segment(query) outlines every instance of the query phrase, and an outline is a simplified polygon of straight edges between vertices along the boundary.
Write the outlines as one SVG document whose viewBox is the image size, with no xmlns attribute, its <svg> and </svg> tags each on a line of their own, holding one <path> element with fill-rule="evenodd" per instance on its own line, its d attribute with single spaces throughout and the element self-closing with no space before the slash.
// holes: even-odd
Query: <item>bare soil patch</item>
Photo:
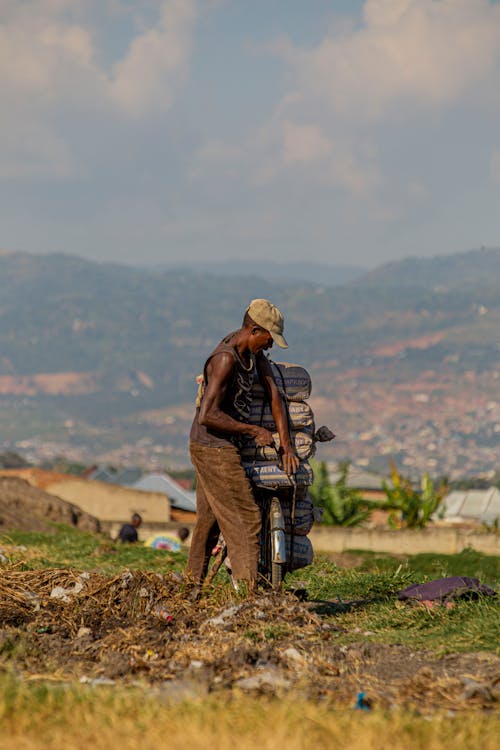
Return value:
<svg viewBox="0 0 500 750">
<path fill-rule="evenodd" d="M 373 705 L 384 707 L 400 706 L 429 711 L 446 708 L 455 710 L 473 708 L 492 709 L 500 696 L 500 657 L 486 653 L 437 655 L 400 646 L 361 641 L 345 646 L 335 642 L 340 630 L 335 617 L 318 614 L 315 602 L 303 602 L 291 593 L 262 593 L 244 600 L 221 599 L 228 594 L 214 589 L 196 602 L 189 601 L 189 589 L 175 577 L 136 571 L 108 577 L 98 573 L 78 573 L 69 570 L 23 571 L 12 568 L 0 571 L 0 666 L 20 672 L 27 679 L 43 679 L 117 681 L 124 684 L 160 685 L 172 690 L 189 687 L 195 694 L 237 690 L 275 695 L 290 691 L 311 699 L 330 698 L 351 706 L 358 691 L 364 691 Z"/>
<path fill-rule="evenodd" d="M 80 530 L 96 532 L 100 530 L 99 520 L 85 512 L 79 507 L 30 485 L 26 480 L 16 477 L 0 476 L 0 534 L 15 529 L 24 531 L 49 532 L 53 530 L 49 522 L 67 524 L 71 526 L 77 526 Z"/>
</svg>

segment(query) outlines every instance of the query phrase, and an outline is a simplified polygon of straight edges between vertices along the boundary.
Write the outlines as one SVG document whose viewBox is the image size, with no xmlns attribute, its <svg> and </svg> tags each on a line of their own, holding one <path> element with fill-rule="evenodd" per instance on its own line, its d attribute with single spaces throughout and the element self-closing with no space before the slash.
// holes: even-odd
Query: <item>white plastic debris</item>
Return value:
<svg viewBox="0 0 500 750">
<path fill-rule="evenodd" d="M 215 626 L 215 627 L 222 626 L 228 623 L 241 608 L 241 605 L 229 607 L 222 611 L 218 616 L 208 619 L 205 624 Z"/>
<path fill-rule="evenodd" d="M 76 636 L 77 639 L 92 635 L 92 632 L 90 628 L 82 626 L 79 629 Z"/>
<path fill-rule="evenodd" d="M 50 594 L 51 598 L 59 599 L 65 602 L 70 602 L 70 597 L 80 593 L 83 588 L 83 583 L 76 580 L 72 588 L 65 588 L 61 586 L 57 586 L 53 588 Z"/>
<path fill-rule="evenodd" d="M 289 647 L 283 652 L 283 656 L 288 660 L 298 663 L 304 663 L 305 659 L 303 655 L 294 647 Z"/>
<path fill-rule="evenodd" d="M 267 669 L 258 672 L 255 674 L 238 680 L 234 683 L 234 687 L 246 690 L 257 690 L 264 687 L 278 690 L 288 688 L 291 682 L 276 671 L 271 669 Z"/>
<path fill-rule="evenodd" d="M 127 587 L 129 583 L 133 578 L 133 576 L 131 572 L 130 571 L 126 571 L 122 574 L 121 578 L 122 582 L 122 588 L 127 588 Z"/>
</svg>

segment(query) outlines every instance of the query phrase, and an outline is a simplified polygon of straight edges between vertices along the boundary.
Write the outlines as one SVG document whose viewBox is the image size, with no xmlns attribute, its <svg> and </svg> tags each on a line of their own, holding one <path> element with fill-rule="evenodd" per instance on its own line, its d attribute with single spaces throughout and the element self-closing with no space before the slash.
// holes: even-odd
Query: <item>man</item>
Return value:
<svg viewBox="0 0 500 750">
<path fill-rule="evenodd" d="M 286 412 L 269 364 L 263 353 L 275 343 L 283 349 L 288 346 L 283 336 L 284 319 L 279 309 L 266 299 L 257 299 L 252 301 L 246 311 L 242 327 L 224 338 L 205 363 L 201 393 L 190 435 L 190 453 L 197 477 L 197 522 L 193 533 L 187 568 L 187 577 L 199 584 L 206 575 L 211 552 L 217 543 L 219 529 L 226 542 L 234 580 L 244 582 L 249 590 L 256 584 L 261 521 L 260 512 L 253 496 L 251 486 L 242 466 L 239 453 L 239 442 L 244 437 L 252 437 L 259 446 L 273 445 L 273 435 L 261 426 L 249 424 L 251 393 L 255 369 L 266 392 L 280 439 L 280 451 L 284 469 L 290 476 L 296 472 L 299 462 L 291 443 Z"/>
<path fill-rule="evenodd" d="M 142 517 L 138 513 L 134 513 L 131 518 L 131 523 L 127 524 L 123 524 L 119 532 L 118 538 L 121 542 L 126 543 L 134 543 L 138 541 L 138 529 L 142 523 Z"/>
</svg>

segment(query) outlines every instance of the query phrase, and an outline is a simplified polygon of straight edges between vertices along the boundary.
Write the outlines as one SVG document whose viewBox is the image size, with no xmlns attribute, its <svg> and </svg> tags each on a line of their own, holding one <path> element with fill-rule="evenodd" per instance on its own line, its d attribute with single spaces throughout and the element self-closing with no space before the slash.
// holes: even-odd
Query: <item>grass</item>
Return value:
<svg viewBox="0 0 500 750">
<path fill-rule="evenodd" d="M 433 650 L 440 653 L 482 651 L 500 652 L 500 621 L 497 598 L 483 597 L 475 601 L 457 601 L 452 609 L 437 607 L 432 612 L 423 607 L 404 604 L 397 601 L 397 592 L 413 583 L 421 583 L 434 578 L 456 575 L 466 575 L 479 578 L 481 582 L 497 588 L 500 581 L 500 558 L 481 554 L 472 550 L 465 550 L 458 555 L 440 555 L 422 554 L 410 556 L 404 560 L 390 556 L 356 551 L 351 554 L 361 561 L 358 567 L 343 569 L 325 557 L 319 557 L 311 567 L 295 573 L 288 580 L 289 587 L 298 581 L 307 588 L 310 598 L 337 602 L 336 608 L 331 608 L 331 619 L 346 630 L 337 635 L 339 642 L 345 643 L 361 639 Z"/>
<path fill-rule="evenodd" d="M 287 578 L 287 587 L 305 586 L 310 599 L 331 602 L 323 611 L 324 616 L 340 628 L 335 637 L 340 644 L 361 639 L 433 650 L 439 653 L 489 650 L 496 653 L 500 652 L 500 621 L 497 599 L 484 597 L 476 601 L 460 601 L 450 610 L 440 607 L 430 612 L 422 607 L 402 604 L 397 601 L 397 592 L 410 584 L 448 575 L 467 575 L 476 577 L 494 587 L 500 584 L 500 558 L 481 554 L 472 550 L 465 550 L 457 555 L 440 555 L 420 554 L 403 559 L 381 554 L 353 551 L 352 556 L 359 564 L 354 568 L 341 568 L 326 557 L 319 556 L 313 565 L 297 572 Z M 127 569 L 140 569 L 164 573 L 185 568 L 185 553 L 175 554 L 134 545 L 114 544 L 107 538 L 60 525 L 55 527 L 55 534 L 16 532 L 0 538 L 0 547 L 21 570 L 48 568 L 75 568 L 79 570 L 98 570 L 110 576 Z M 220 586 L 231 590 L 227 576 L 220 572 Z M 274 626 L 270 624 L 268 637 L 271 641 L 277 637 Z M 247 638 L 252 638 L 251 628 Z"/>
<path fill-rule="evenodd" d="M 79 750 L 90 745 L 94 750 L 147 750 L 167 745 L 178 750 L 196 750 L 208 747 L 230 750 L 237 744 L 239 750 L 273 750 L 277 747 L 300 750 L 328 748 L 370 750 L 444 750 L 453 745 L 454 750 L 492 750 L 498 746 L 499 722 L 498 712 L 462 711 L 456 715 L 433 712 L 432 717 L 398 709 L 363 711 L 340 705 L 335 695 L 328 694 L 317 702 L 296 694 L 271 698 L 222 693 L 203 694 L 199 685 L 190 681 L 152 688 L 142 684 L 127 688 L 62 683 L 57 673 L 38 681 L 37 675 L 28 675 L 21 681 L 15 668 L 0 674 L 0 750 Z M 475 576 L 484 582 L 497 587 L 500 579 L 499 559 L 468 550 L 458 555 L 420 555 L 394 558 L 389 555 L 352 552 L 356 567 L 342 568 L 320 555 L 313 565 L 287 578 L 288 587 L 306 586 L 310 598 L 329 602 L 324 617 L 336 626 L 330 633 L 336 644 L 370 640 L 388 644 L 404 644 L 441 654 L 450 651 L 497 651 L 500 639 L 497 601 L 484 598 L 471 602 L 460 602 L 452 609 L 440 608 L 431 612 L 397 602 L 396 591 L 412 583 L 446 575 L 465 574 Z M 186 555 L 153 550 L 137 545 L 118 545 L 101 536 L 82 533 L 68 527 L 56 526 L 53 535 L 15 532 L 0 538 L 0 549 L 18 569 L 33 570 L 59 567 L 100 571 L 113 576 L 126 568 L 162 572 L 184 569 Z M 264 636 L 270 642 L 286 637 L 287 624 L 268 622 Z M 229 583 L 223 574 L 212 596 L 231 596 Z M 250 626 L 242 637 L 250 641 L 261 638 Z M 22 642 L 12 644 L 13 649 L 25 647 Z"/>
<path fill-rule="evenodd" d="M 427 578 L 434 578 L 454 575 L 478 577 L 482 582 L 486 582 L 492 585 L 498 585 L 500 581 L 500 558 L 496 556 L 488 556 L 471 549 L 465 549 L 461 553 L 452 555 L 441 555 L 426 553 L 410 556 L 403 562 L 403 566 L 407 566 L 411 562 L 411 571 Z M 401 564 L 400 558 L 363 551 L 352 551 L 356 556 L 360 556 L 364 559 L 359 569 L 377 569 L 395 572 Z"/>
<path fill-rule="evenodd" d="M 180 750 L 194 750 L 216 747 L 220 750 L 233 750 L 236 738 L 240 750 L 274 750 L 277 746 L 295 750 L 331 748 L 341 750 L 354 747 L 360 750 L 408 750 L 444 750 L 452 745 L 457 750 L 492 750 L 497 747 L 499 725 L 498 716 L 483 713 L 457 716 L 436 715 L 431 722 L 424 716 L 398 711 L 356 711 L 349 707 L 340 708 L 328 700 L 320 703 L 307 700 L 251 698 L 238 694 L 228 698 L 216 695 L 195 697 L 169 696 L 167 692 L 132 689 L 21 683 L 13 677 L 0 679 L 1 750 L 77 750 L 89 746 L 96 750 L 144 750 L 166 746 Z"/>
<path fill-rule="evenodd" d="M 187 557 L 182 553 L 170 553 L 145 547 L 141 545 L 114 543 L 107 537 L 79 531 L 71 527 L 54 524 L 55 534 L 14 531 L 0 538 L 0 548 L 6 551 L 11 560 L 18 562 L 21 570 L 56 568 L 76 568 L 80 570 L 97 570 L 110 575 L 121 572 L 125 567 L 132 570 L 139 569 L 163 573 L 173 570 L 183 570 Z M 15 547 L 27 547 L 26 551 L 19 549 Z"/>
</svg>

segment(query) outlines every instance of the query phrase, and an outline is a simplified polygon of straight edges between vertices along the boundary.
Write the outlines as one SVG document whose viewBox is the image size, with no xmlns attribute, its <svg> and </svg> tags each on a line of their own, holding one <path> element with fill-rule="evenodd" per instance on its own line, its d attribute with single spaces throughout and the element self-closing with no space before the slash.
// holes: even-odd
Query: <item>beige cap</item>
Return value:
<svg viewBox="0 0 500 750">
<path fill-rule="evenodd" d="M 283 335 L 284 323 L 284 319 L 282 314 L 278 308 L 269 301 L 265 299 L 254 299 L 250 304 L 246 311 L 251 318 L 255 323 L 269 332 L 276 343 L 282 348 L 287 348 L 288 345 Z"/>
</svg>

